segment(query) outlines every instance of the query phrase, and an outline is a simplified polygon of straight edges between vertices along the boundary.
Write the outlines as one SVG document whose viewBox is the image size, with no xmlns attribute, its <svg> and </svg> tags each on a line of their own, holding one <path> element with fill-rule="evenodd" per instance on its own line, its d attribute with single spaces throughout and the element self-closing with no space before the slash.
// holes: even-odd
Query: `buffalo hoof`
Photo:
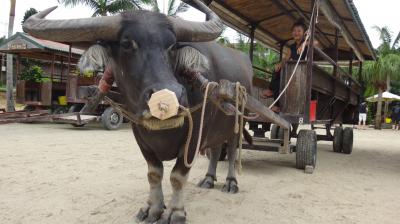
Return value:
<svg viewBox="0 0 400 224">
<path fill-rule="evenodd" d="M 142 222 L 149 223 L 153 223 L 160 219 L 164 209 L 163 210 L 163 206 L 147 206 L 141 208 L 136 216 L 136 222 L 138 223 Z"/>
<path fill-rule="evenodd" d="M 225 183 L 222 188 L 222 192 L 230 193 L 234 194 L 238 192 L 239 188 L 238 189 L 238 184 L 236 178 L 227 178 Z"/>
<path fill-rule="evenodd" d="M 161 219 L 159 220 L 158 220 L 157 224 L 185 224 L 186 222 L 186 212 L 183 210 L 176 210 L 170 211 L 172 210 L 166 210 L 162 215 Z"/>
<path fill-rule="evenodd" d="M 206 175 L 198 184 L 198 187 L 205 188 L 205 189 L 209 189 L 214 188 L 214 182 L 215 178 L 210 175 Z"/>
</svg>

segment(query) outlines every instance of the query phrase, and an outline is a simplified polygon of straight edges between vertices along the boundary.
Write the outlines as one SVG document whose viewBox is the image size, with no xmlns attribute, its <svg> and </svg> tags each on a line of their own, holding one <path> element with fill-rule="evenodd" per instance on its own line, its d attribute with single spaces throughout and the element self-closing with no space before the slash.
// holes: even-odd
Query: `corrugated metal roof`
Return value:
<svg viewBox="0 0 400 224">
<path fill-rule="evenodd" d="M 10 43 L 11 43 L 18 38 L 22 40 L 27 41 L 31 44 L 32 44 L 37 48 L 44 50 L 57 51 L 67 53 L 69 53 L 69 45 L 52 41 L 46 40 L 41 39 L 33 37 L 26 33 L 17 32 L 17 33 L 10 37 L 4 44 L 0 46 L 0 52 L 8 53 L 6 52 L 11 50 L 9 50 L 9 48 Z M 78 55 L 82 55 L 84 51 L 80 49 L 75 48 L 71 48 L 71 53 Z"/>
<path fill-rule="evenodd" d="M 281 43 L 288 41 L 292 38 L 290 28 L 293 23 L 300 19 L 304 19 L 308 24 L 312 10 L 312 0 L 265 0 L 261 1 L 247 0 L 202 0 L 209 4 L 210 8 L 220 16 L 228 26 L 240 31 L 249 35 L 254 27 L 255 38 L 259 41 L 274 49 L 278 50 Z M 320 42 L 322 49 L 328 52 L 334 50 L 335 36 L 336 29 L 339 29 L 338 46 L 340 52 L 339 57 L 344 60 L 352 57 L 351 47 L 360 60 L 367 59 L 375 59 L 375 53 L 359 16 L 356 8 L 352 0 L 320 0 L 321 4 L 316 33 L 316 38 Z M 324 7 L 321 6 L 324 2 Z"/>
</svg>

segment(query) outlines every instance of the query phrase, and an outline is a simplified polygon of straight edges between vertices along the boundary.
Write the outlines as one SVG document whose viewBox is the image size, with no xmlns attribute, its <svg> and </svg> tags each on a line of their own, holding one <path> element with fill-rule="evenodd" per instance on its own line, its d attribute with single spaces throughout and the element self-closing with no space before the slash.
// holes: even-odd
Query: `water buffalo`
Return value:
<svg viewBox="0 0 400 224">
<path fill-rule="evenodd" d="M 197 70 L 210 80 L 217 81 L 224 79 L 241 83 L 250 93 L 251 89 L 252 66 L 248 56 L 232 49 L 222 47 L 213 41 L 219 36 L 223 28 L 221 20 L 208 7 L 198 0 L 188 2 L 206 14 L 207 22 L 192 22 L 147 11 L 126 12 L 113 16 L 67 20 L 48 20 L 44 17 L 56 8 L 49 8 L 29 18 L 23 25 L 24 31 L 36 37 L 66 43 L 72 43 L 76 46 L 88 46 L 99 43 L 104 53 L 109 57 L 108 64 L 111 68 L 116 82 L 126 102 L 125 108 L 148 125 L 132 124 L 133 132 L 142 153 L 148 165 L 148 181 L 150 185 L 150 193 L 146 206 L 140 209 L 137 217 L 138 221 L 166 223 L 186 223 L 183 199 L 183 188 L 187 180 L 190 168 L 184 165 L 183 149 L 188 133 L 188 122 L 180 122 L 182 115 L 163 121 L 150 117 L 147 103 L 154 92 L 164 89 L 174 92 L 180 104 L 186 107 L 191 107 L 201 104 L 203 97 L 202 91 L 194 87 L 190 81 L 186 79 L 183 72 Z M 216 168 L 222 144 L 228 142 L 229 169 L 223 191 L 233 193 L 238 191 L 235 169 L 236 150 L 238 137 L 234 132 L 235 117 L 225 115 L 215 105 L 208 103 L 206 109 L 201 148 L 211 148 L 210 165 L 206 176 L 200 183 L 200 187 L 211 188 L 216 180 Z M 171 202 L 165 207 L 161 183 L 163 176 L 163 161 L 176 159 L 176 163 L 170 175 L 170 180 L 173 192 Z M 197 141 L 201 113 L 197 111 L 192 114 L 194 127 L 193 136 L 189 149 L 189 161 L 193 160 Z M 157 126 L 164 127 L 163 123 L 172 121 L 178 124 L 169 128 L 158 129 Z"/>
</svg>

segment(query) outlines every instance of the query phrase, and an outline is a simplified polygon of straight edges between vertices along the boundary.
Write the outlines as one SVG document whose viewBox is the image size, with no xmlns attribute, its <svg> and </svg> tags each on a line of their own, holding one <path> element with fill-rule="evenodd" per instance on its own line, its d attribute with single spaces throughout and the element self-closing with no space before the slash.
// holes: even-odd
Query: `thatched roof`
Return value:
<svg viewBox="0 0 400 224">
<path fill-rule="evenodd" d="M 291 34 L 290 30 L 293 23 L 302 18 L 307 24 L 311 16 L 312 9 L 311 8 L 312 0 L 204 0 L 210 7 L 214 11 L 222 18 L 227 25 L 243 33 L 250 34 L 252 25 L 256 27 L 255 34 L 255 38 L 268 46 L 278 50 L 280 43 L 291 39 Z M 339 36 L 338 43 L 340 54 L 339 60 L 349 59 L 351 50 L 360 60 L 369 59 L 374 59 L 375 57 L 371 43 L 352 0 L 320 0 L 320 7 L 317 28 L 317 38 L 323 49 L 328 55 L 332 55 L 334 49 L 336 28 L 339 30 Z"/>
</svg>

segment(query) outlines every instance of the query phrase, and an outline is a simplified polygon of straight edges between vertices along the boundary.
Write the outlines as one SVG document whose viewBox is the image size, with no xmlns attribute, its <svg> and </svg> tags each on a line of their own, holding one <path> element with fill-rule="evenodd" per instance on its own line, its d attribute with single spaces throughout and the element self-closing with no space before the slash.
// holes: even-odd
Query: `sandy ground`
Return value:
<svg viewBox="0 0 400 224">
<path fill-rule="evenodd" d="M 346 223 L 400 223 L 400 132 L 364 130 L 355 132 L 355 149 L 351 156 L 331 152 L 331 143 L 319 142 L 318 163 L 315 173 L 310 176 L 294 168 L 295 164 L 294 155 L 279 155 L 275 153 L 245 151 L 243 163 L 244 167 L 243 174 L 238 177 L 240 192 L 234 196 L 220 192 L 226 174 L 227 162 L 220 163 L 218 171 L 218 182 L 215 189 L 209 190 L 199 189 L 195 185 L 205 173 L 207 165 L 206 158 L 200 158 L 191 173 L 185 193 L 186 207 L 189 223 Z M 80 129 L 71 128 L 67 125 L 45 124 L 11 124 L 0 126 L 0 224 L 11 223 L 131 223 L 136 213 L 146 200 L 148 188 L 146 177 L 146 166 L 129 128 L 116 131 L 105 131 L 96 126 Z M 173 163 L 168 161 L 163 186 L 168 200 L 171 192 L 168 179 Z"/>
</svg>

